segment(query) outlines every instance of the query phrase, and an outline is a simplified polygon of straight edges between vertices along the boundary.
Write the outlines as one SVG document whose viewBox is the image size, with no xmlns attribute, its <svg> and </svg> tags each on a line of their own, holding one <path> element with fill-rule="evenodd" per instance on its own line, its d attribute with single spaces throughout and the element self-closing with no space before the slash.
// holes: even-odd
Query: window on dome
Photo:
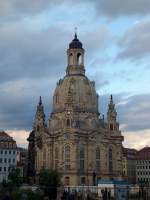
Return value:
<svg viewBox="0 0 150 200">
<path fill-rule="evenodd" d="M 70 125 L 70 119 L 67 119 L 67 127 L 71 126 Z"/>
<path fill-rule="evenodd" d="M 77 65 L 83 64 L 82 63 L 82 57 L 80 53 L 78 53 L 77 56 Z"/>
<path fill-rule="evenodd" d="M 114 131 L 113 130 L 113 124 L 110 124 L 110 130 Z"/>
<path fill-rule="evenodd" d="M 40 127 L 39 129 L 39 125 L 37 125 L 37 131 L 39 131 Z"/>
<path fill-rule="evenodd" d="M 55 97 L 55 102 L 58 103 L 58 94 L 56 94 Z"/>
</svg>

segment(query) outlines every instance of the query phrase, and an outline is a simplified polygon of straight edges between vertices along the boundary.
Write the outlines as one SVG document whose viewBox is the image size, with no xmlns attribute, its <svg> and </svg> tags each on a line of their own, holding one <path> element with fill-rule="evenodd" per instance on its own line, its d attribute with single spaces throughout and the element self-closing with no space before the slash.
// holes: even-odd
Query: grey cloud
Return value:
<svg viewBox="0 0 150 200">
<path fill-rule="evenodd" d="M 3 28 L 0 33 L 0 41 L 1 45 L 0 54 L 0 80 L 1 82 L 10 80 L 15 79 L 19 79 L 23 77 L 30 77 L 35 78 L 51 76 L 51 74 L 55 75 L 60 73 L 64 69 L 60 67 L 66 66 L 65 59 L 66 61 L 65 52 L 67 41 L 68 35 L 56 28 L 49 28 L 48 30 L 41 32 L 36 32 L 36 33 L 24 28 L 18 24 L 16 27 L 8 26 Z"/>
<path fill-rule="evenodd" d="M 129 59 L 136 62 L 146 57 L 149 57 L 150 47 L 149 43 L 150 39 L 150 21 L 142 21 L 136 24 L 128 30 L 127 30 L 123 36 L 121 36 L 118 42 L 118 47 L 119 45 L 120 50 L 118 54 L 116 59 Z"/>
<path fill-rule="evenodd" d="M 31 0 L 33 1 L 27 0 L 21 0 L 23 1 L 15 0 L 7 0 L 5 1 L 1 1 L 0 4 L 0 12 L 1 18 L 2 20 L 6 20 L 19 19 L 20 17 L 31 16 L 38 14 L 45 11 L 49 11 L 55 7 L 57 4 L 57 6 L 56 10 L 59 6 L 64 5 L 69 9 L 71 8 L 69 7 L 75 7 L 79 10 L 80 6 L 84 5 L 85 6 L 89 6 L 89 4 L 95 8 L 97 12 L 97 14 L 101 16 L 105 16 L 109 18 L 114 18 L 122 16 L 142 16 L 149 15 L 149 13 L 150 1 L 146 0 L 133 0 L 135 1 L 127 0 L 126 1 L 114 0 L 109 1 L 103 0 L 95 0 L 91 1 L 89 0 L 82 2 L 78 0 L 75 1 L 71 0 L 72 1 L 66 0 L 67 1 L 61 0 Z"/>
<path fill-rule="evenodd" d="M 150 105 L 149 101 L 150 97 L 150 94 L 139 94 L 141 95 L 136 95 L 125 98 L 121 98 L 118 102 L 119 103 L 117 107 L 120 121 L 120 123 L 124 125 L 124 131 L 137 131 L 146 129 L 150 129 L 150 125 L 149 121 L 150 117 Z"/>
<path fill-rule="evenodd" d="M 67 64 L 67 60 L 66 51 L 68 47 L 69 42 L 73 39 L 69 32 L 63 31 L 62 27 L 50 27 L 49 29 L 41 31 L 33 31 L 25 25 L 21 23 L 9 23 L 1 28 L 0 37 L 0 42 L 1 46 L 0 51 L 0 82 L 5 82 L 9 80 L 21 79 L 26 77 L 31 78 L 36 78 L 56 76 L 60 77 L 60 75 L 64 74 Z M 81 36 L 81 40 L 85 38 L 87 39 L 83 41 L 83 46 L 85 43 L 85 48 L 88 52 L 92 56 L 97 49 L 103 48 L 109 36 L 109 32 L 106 28 L 102 27 L 97 31 L 97 32 L 92 33 L 94 38 L 90 39 L 88 34 L 86 38 L 85 34 Z"/>
<path fill-rule="evenodd" d="M 128 93 L 122 93 L 118 94 L 113 94 L 114 104 L 115 102 L 117 114 L 117 119 L 122 126 L 121 131 L 127 132 L 128 131 L 133 132 L 140 131 L 144 131 L 150 129 L 150 125 L 149 121 L 150 117 L 150 105 L 149 101 L 150 97 L 150 94 L 143 94 L 131 96 L 130 97 Z M 100 95 L 99 98 L 99 110 L 101 114 L 105 114 L 105 119 L 109 102 L 110 94 L 106 94 L 104 95 Z"/>
<path fill-rule="evenodd" d="M 95 0 L 96 4 L 96 7 L 98 15 L 103 15 L 109 18 L 115 18 L 125 16 L 142 16 L 149 15 L 149 13 L 150 1 L 148 0 L 125 0 L 127 1 L 115 0 L 108 1 L 104 0 Z"/>
<path fill-rule="evenodd" d="M 95 74 L 91 75 L 89 75 L 90 80 L 91 80 L 95 81 L 96 89 L 96 90 L 100 90 L 101 88 L 110 84 L 108 77 L 107 78 L 104 72 L 99 72 L 98 70 Z"/>
<path fill-rule="evenodd" d="M 36 14 L 40 13 L 46 10 L 47 10 L 58 3 L 59 5 L 64 1 L 60 0 L 53 1 L 49 0 L 29 0 L 21 0 L 23 1 L 17 0 L 8 0 L 4 1 L 0 1 L 0 12 L 1 20 L 10 20 L 8 21 L 17 20 L 21 18 L 19 17 L 32 16 Z"/>
<path fill-rule="evenodd" d="M 47 79 L 47 80 L 43 79 L 37 80 L 30 80 L 28 79 L 10 82 L 9 83 L 1 84 L 0 89 L 1 98 L 0 99 L 0 128 L 2 129 L 17 130 L 31 130 L 32 128 L 35 113 L 36 109 L 36 106 L 39 100 L 39 96 L 41 95 L 43 100 L 43 103 L 45 107 L 45 111 L 47 118 L 51 110 L 52 101 L 52 97 L 51 95 L 53 91 L 55 86 L 54 81 L 55 83 L 55 79 L 51 77 L 51 80 Z"/>
</svg>

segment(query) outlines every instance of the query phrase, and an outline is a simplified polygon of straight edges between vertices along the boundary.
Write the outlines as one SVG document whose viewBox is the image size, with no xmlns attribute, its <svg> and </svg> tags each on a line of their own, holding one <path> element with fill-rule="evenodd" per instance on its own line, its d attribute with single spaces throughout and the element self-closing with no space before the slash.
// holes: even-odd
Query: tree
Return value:
<svg viewBox="0 0 150 200">
<path fill-rule="evenodd" d="M 44 192 L 47 197 L 48 195 L 50 199 L 56 199 L 57 195 L 57 189 L 61 184 L 60 175 L 56 170 L 52 170 L 53 169 L 49 170 L 42 170 L 39 175 L 39 183 L 40 187 Z"/>
<path fill-rule="evenodd" d="M 19 187 L 21 185 L 22 181 L 21 172 L 19 168 L 12 168 L 10 172 L 9 173 L 8 178 L 9 182 L 13 184 L 13 186 Z"/>
</svg>

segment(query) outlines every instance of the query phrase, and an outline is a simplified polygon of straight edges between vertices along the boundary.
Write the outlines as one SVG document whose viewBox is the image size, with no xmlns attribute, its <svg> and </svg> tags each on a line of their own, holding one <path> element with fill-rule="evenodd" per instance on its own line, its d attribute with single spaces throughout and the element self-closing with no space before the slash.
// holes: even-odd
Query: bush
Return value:
<svg viewBox="0 0 150 200">
<path fill-rule="evenodd" d="M 57 189 L 61 184 L 60 177 L 59 173 L 55 170 L 42 170 L 39 175 L 39 182 L 40 188 L 45 192 L 43 193 L 51 199 L 56 199 L 57 195 Z"/>
</svg>

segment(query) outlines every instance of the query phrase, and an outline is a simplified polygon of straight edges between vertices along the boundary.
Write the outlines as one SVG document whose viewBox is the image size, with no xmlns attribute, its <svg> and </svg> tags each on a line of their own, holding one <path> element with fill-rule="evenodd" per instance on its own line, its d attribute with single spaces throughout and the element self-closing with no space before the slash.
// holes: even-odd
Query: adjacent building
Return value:
<svg viewBox="0 0 150 200">
<path fill-rule="evenodd" d="M 130 184 L 135 184 L 136 182 L 136 159 L 137 151 L 136 149 L 124 148 L 123 149 L 123 174 L 125 179 L 128 180 L 129 185 Z"/>
<path fill-rule="evenodd" d="M 84 58 L 84 47 L 75 34 L 74 38 L 70 44 L 67 53 L 67 59 L 68 61 L 65 76 L 57 82 L 56 88 L 54 92 L 53 99 L 52 111 L 47 123 L 45 120 L 44 108 L 41 97 L 38 104 L 33 129 L 28 138 L 29 144 L 29 155 L 28 170 L 29 176 L 36 176 L 37 178 L 41 169 L 56 169 L 61 173 L 63 185 L 95 185 L 97 180 L 104 179 L 122 179 L 123 175 L 122 162 L 122 145 L 123 137 L 119 128 L 119 124 L 117 120 L 117 114 L 112 94 L 108 103 L 107 116 L 106 121 L 99 111 L 99 97 L 95 89 L 95 82 L 89 80 L 85 73 Z"/>
<path fill-rule="evenodd" d="M 136 182 L 142 185 L 150 185 L 150 147 L 144 147 L 144 148 L 140 150 L 137 152 L 136 161 Z"/>
<path fill-rule="evenodd" d="M 10 170 L 12 167 L 16 167 L 17 163 L 17 158 L 16 160 L 17 152 L 17 148 L 16 141 L 5 132 L 4 131 L 0 131 L 0 182 L 4 181 L 2 180 L 6 180 L 8 179 L 8 175 Z"/>
<path fill-rule="evenodd" d="M 18 147 L 17 150 L 17 168 L 19 168 L 21 172 L 21 175 L 23 178 L 25 180 L 27 176 L 27 172 L 28 160 L 28 150 L 24 148 L 20 147 Z"/>
</svg>

